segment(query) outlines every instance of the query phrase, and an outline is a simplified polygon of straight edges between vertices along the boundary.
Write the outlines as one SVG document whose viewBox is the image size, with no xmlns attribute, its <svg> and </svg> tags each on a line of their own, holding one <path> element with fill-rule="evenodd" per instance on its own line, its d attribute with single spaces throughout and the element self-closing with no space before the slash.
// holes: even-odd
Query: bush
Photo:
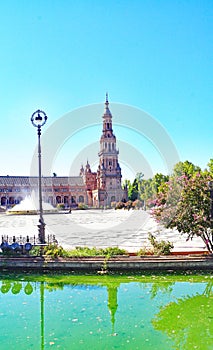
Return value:
<svg viewBox="0 0 213 350">
<path fill-rule="evenodd" d="M 40 256 L 40 246 L 33 246 L 29 253 L 29 255 L 34 256 Z"/>
<path fill-rule="evenodd" d="M 117 247 L 100 248 L 92 247 L 94 248 L 84 247 L 76 247 L 75 249 L 67 251 L 67 256 L 72 257 L 79 257 L 98 256 L 105 256 L 109 257 L 117 255 L 122 255 L 127 254 L 126 251 Z"/>
<path fill-rule="evenodd" d="M 125 205 L 125 209 L 130 210 L 132 207 L 133 202 L 130 200 L 126 202 Z"/>
<path fill-rule="evenodd" d="M 125 205 L 123 202 L 117 202 L 115 207 L 116 211 L 118 209 L 123 209 Z"/>
<path fill-rule="evenodd" d="M 157 241 L 155 236 L 150 233 L 148 238 L 152 246 L 153 246 L 154 254 L 161 255 L 169 255 L 171 252 L 171 248 L 172 250 L 174 246 L 173 245 L 171 242 L 162 240 L 162 241 L 159 242 Z"/>
<path fill-rule="evenodd" d="M 83 203 L 79 203 L 78 206 L 78 207 L 80 210 L 84 210 L 88 209 L 88 206 L 87 205 Z"/>
<path fill-rule="evenodd" d="M 153 248 L 150 248 L 150 249 L 146 247 L 144 247 L 140 249 L 137 253 L 138 256 L 150 255 L 154 255 L 154 251 Z"/>
<path fill-rule="evenodd" d="M 116 255 L 124 255 L 128 253 L 123 249 L 121 249 L 117 247 L 99 248 L 93 247 L 92 248 L 86 247 L 77 247 L 74 249 L 70 250 L 66 250 L 62 247 L 57 245 L 58 244 L 51 244 L 49 245 L 44 247 L 43 250 L 43 255 L 49 256 L 53 258 L 64 257 L 64 258 L 69 257 L 84 257 L 97 256 L 101 256 L 109 258 Z M 37 246 L 32 248 L 30 255 L 36 256 L 40 256 L 40 248 L 41 247 Z"/>
<path fill-rule="evenodd" d="M 58 205 L 57 203 L 57 209 L 60 210 L 64 210 L 65 209 L 65 205 L 63 203 L 59 203 Z"/>
<path fill-rule="evenodd" d="M 115 209 L 116 208 L 116 204 L 118 204 L 114 201 L 112 202 L 111 203 L 111 208 Z"/>
<path fill-rule="evenodd" d="M 54 258 L 61 257 L 65 257 L 67 254 L 65 250 L 64 251 L 63 247 L 59 246 L 56 244 L 51 244 L 49 245 L 44 247 L 44 249 L 43 254 L 49 256 L 53 257 Z"/>
<path fill-rule="evenodd" d="M 143 205 L 142 201 L 141 201 L 137 199 L 138 200 L 136 200 L 132 203 L 132 207 L 135 209 L 140 209 Z"/>
<path fill-rule="evenodd" d="M 104 256 L 110 256 L 108 257 L 119 255 L 124 255 L 128 253 L 123 249 L 121 249 L 117 247 L 109 247 L 104 249 L 103 248 L 103 252 Z"/>
<path fill-rule="evenodd" d="M 93 248 L 83 247 L 76 247 L 75 249 L 69 250 L 67 251 L 67 255 L 70 257 L 83 257 L 94 256 L 101 255 L 100 251 L 101 250 L 94 247 Z"/>
</svg>

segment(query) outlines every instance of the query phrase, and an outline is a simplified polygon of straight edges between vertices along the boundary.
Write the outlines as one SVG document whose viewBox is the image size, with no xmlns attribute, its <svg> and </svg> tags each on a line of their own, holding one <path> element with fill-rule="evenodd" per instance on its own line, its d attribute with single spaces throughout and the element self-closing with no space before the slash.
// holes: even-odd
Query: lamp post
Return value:
<svg viewBox="0 0 213 350">
<path fill-rule="evenodd" d="M 37 128 L 38 140 L 38 162 L 39 182 L 39 212 L 40 216 L 39 220 L 38 231 L 39 240 L 41 244 L 45 244 L 45 225 L 43 217 L 42 199 L 41 180 L 41 145 L 40 141 L 41 131 L 41 127 L 46 123 L 47 119 L 47 116 L 44 111 L 38 110 L 32 114 L 31 119 L 33 126 Z"/>
</svg>

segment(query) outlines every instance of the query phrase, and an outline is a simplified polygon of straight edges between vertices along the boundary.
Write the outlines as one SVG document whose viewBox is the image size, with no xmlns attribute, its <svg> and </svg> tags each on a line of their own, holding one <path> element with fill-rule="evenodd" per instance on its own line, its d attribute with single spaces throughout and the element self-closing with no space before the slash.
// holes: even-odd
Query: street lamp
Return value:
<svg viewBox="0 0 213 350">
<path fill-rule="evenodd" d="M 41 145 L 40 141 L 41 131 L 41 127 L 46 123 L 47 119 L 47 116 L 44 111 L 38 110 L 32 114 L 31 119 L 33 126 L 37 128 L 38 140 L 38 162 L 39 182 L 39 211 L 40 215 L 38 228 L 38 232 L 39 240 L 41 244 L 45 244 L 45 225 L 43 217 L 42 199 L 41 180 Z"/>
</svg>

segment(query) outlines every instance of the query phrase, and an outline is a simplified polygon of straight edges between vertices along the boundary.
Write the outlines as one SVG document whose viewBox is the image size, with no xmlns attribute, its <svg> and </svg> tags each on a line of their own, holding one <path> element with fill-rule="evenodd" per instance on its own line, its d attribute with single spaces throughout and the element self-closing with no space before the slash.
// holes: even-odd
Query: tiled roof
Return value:
<svg viewBox="0 0 213 350">
<path fill-rule="evenodd" d="M 5 186 L 29 186 L 38 185 L 38 177 L 26 176 L 0 176 L 0 187 Z M 49 186 L 53 186 L 51 185 L 58 186 L 64 186 L 68 185 L 75 186 L 84 186 L 83 178 L 80 176 L 64 177 L 60 177 L 56 176 L 58 177 L 42 177 L 42 185 Z"/>
</svg>

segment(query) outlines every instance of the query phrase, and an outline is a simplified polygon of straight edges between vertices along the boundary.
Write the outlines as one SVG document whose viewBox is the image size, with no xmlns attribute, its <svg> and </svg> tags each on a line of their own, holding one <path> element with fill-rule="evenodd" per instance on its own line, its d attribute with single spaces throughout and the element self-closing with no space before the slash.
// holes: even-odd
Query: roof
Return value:
<svg viewBox="0 0 213 350">
<path fill-rule="evenodd" d="M 84 182 L 82 177 L 80 176 L 60 177 L 61 176 L 53 177 L 43 177 L 42 175 L 41 182 L 42 180 L 42 185 L 47 186 L 64 186 L 68 185 L 75 186 L 84 186 Z M 0 186 L 27 186 L 38 185 L 38 177 L 32 176 L 0 176 Z"/>
</svg>

